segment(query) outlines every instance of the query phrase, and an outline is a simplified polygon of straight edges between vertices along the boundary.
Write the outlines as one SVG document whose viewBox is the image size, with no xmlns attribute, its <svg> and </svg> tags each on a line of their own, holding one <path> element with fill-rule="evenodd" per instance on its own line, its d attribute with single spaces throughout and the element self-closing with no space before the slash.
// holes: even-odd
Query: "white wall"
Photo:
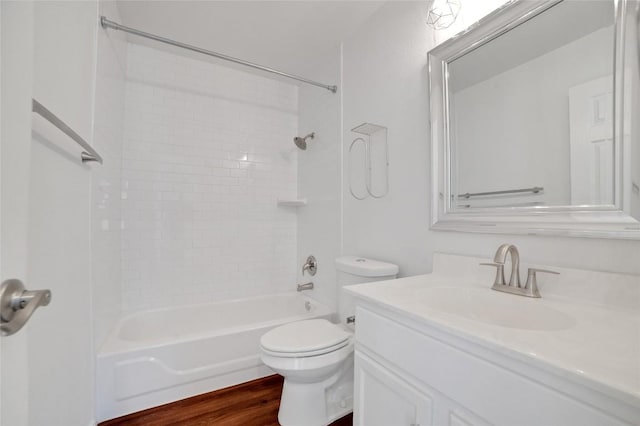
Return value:
<svg viewBox="0 0 640 426">
<path fill-rule="evenodd" d="M 125 98 L 126 58 L 127 45 L 124 33 L 104 30 L 100 28 L 98 32 L 96 84 L 95 92 L 95 113 L 93 142 L 95 149 L 103 156 L 104 164 L 93 168 L 92 187 L 92 271 L 95 342 L 96 349 L 102 343 L 107 333 L 117 319 L 121 309 L 121 175 Z M 118 22 L 120 21 L 116 3 L 111 1 L 99 1 L 100 15 L 105 15 Z"/>
<path fill-rule="evenodd" d="M 315 131 L 315 138 L 309 141 L 307 151 L 299 151 L 290 140 L 291 149 L 295 151 L 298 159 L 298 196 L 308 199 L 308 205 L 298 209 L 297 249 L 296 265 L 297 269 L 297 281 L 301 283 L 310 281 L 314 283 L 313 297 L 337 309 L 336 274 L 333 260 L 340 254 L 341 242 L 341 192 L 341 88 L 337 94 L 313 86 L 301 85 L 299 91 L 299 132 L 301 136 Z M 318 64 L 309 75 L 316 80 L 339 85 L 341 52 L 337 47 L 332 54 L 321 59 Z M 318 262 L 318 270 L 315 276 L 301 275 L 301 267 L 305 263 L 307 256 L 313 254 Z"/>
<path fill-rule="evenodd" d="M 296 230 L 296 211 L 276 206 L 277 197 L 297 197 L 296 158 L 291 141 L 297 133 L 297 87 L 291 84 L 137 45 L 128 46 L 126 104 L 123 156 L 122 211 L 124 226 L 122 233 L 122 255 L 123 309 L 127 311 L 178 304 L 206 302 L 291 290 L 295 286 Z"/>
<path fill-rule="evenodd" d="M 344 149 L 354 136 L 347 130 L 363 121 L 368 121 L 388 126 L 389 132 L 391 187 L 389 196 L 381 200 L 355 201 L 343 185 L 344 207 L 344 252 L 361 254 L 398 263 L 403 276 L 428 272 L 431 268 L 432 253 L 437 251 L 486 257 L 492 257 L 499 243 L 510 242 L 517 245 L 525 262 L 632 273 L 640 273 L 640 264 L 636 261 L 640 248 L 640 242 L 551 237 L 488 235 L 429 231 L 429 124 L 427 61 L 426 52 L 434 46 L 434 40 L 443 41 L 445 37 L 432 31 L 425 25 L 427 6 L 426 2 L 400 2 L 386 4 L 344 44 L 343 82 L 344 100 Z M 490 10 L 482 10 L 482 6 L 490 6 L 490 2 L 463 2 L 462 22 L 471 15 L 478 17 Z"/>
<path fill-rule="evenodd" d="M 356 200 L 350 194 L 346 181 L 343 186 L 344 208 L 344 253 L 360 255 L 397 263 L 402 275 L 412 275 L 427 271 L 430 263 L 428 228 L 428 113 L 426 53 L 430 45 L 426 23 L 427 6 L 425 2 L 390 2 L 384 6 L 351 37 L 343 43 L 343 117 L 344 123 L 343 142 L 344 158 L 343 167 L 347 168 L 346 151 L 356 135 L 348 130 L 364 122 L 382 125 L 388 128 L 390 194 L 381 199 Z"/>
</svg>

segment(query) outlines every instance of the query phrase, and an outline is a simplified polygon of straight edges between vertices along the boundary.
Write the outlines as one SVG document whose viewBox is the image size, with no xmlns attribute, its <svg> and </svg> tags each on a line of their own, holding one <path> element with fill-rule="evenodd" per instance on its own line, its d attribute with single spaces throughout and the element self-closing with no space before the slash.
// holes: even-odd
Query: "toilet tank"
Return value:
<svg viewBox="0 0 640 426">
<path fill-rule="evenodd" d="M 390 263 L 357 256 L 343 256 L 335 259 L 335 266 L 337 271 L 338 297 L 338 314 L 341 323 L 346 324 L 346 318 L 355 315 L 355 305 L 351 296 L 342 291 L 342 287 L 349 285 L 377 281 L 396 279 L 399 269 L 397 265 Z M 349 328 L 353 328 L 352 324 Z"/>
</svg>

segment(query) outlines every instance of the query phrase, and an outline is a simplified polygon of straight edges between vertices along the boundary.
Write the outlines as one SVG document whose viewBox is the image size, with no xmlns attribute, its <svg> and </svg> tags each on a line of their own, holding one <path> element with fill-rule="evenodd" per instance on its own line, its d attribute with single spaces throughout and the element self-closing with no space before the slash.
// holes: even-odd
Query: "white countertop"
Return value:
<svg viewBox="0 0 640 426">
<path fill-rule="evenodd" d="M 490 290 L 493 279 L 493 272 L 475 273 L 477 262 L 487 260 L 457 256 L 437 255 L 440 259 L 434 259 L 434 273 L 430 274 L 345 287 L 345 291 L 356 297 L 382 306 L 457 336 L 479 343 L 503 354 L 542 368 L 551 369 L 565 377 L 640 407 L 640 281 L 640 277 L 596 272 L 585 275 L 586 271 L 547 267 L 558 271 L 562 274 L 553 280 L 540 276 L 538 280 L 540 285 L 546 278 L 547 286 L 541 286 L 542 299 L 534 299 Z M 438 306 L 438 301 L 427 299 L 443 287 L 461 289 L 464 294 L 472 294 L 469 302 L 487 306 L 488 310 L 509 310 L 509 316 L 534 312 L 560 312 L 558 327 L 544 330 L 522 328 L 514 319 L 514 326 L 497 325 L 473 318 L 475 314 L 467 309 L 459 314 L 450 306 Z M 551 323 L 549 319 L 541 318 L 541 322 Z"/>
</svg>

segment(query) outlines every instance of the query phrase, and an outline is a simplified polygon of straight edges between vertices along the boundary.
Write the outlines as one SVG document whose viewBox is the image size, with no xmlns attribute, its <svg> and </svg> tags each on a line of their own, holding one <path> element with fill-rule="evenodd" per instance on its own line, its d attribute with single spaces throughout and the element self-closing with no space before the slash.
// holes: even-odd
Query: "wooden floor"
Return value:
<svg viewBox="0 0 640 426">
<path fill-rule="evenodd" d="M 169 425 L 186 426 L 202 426 L 209 425 L 232 426 L 240 425 L 253 426 L 278 426 L 277 418 L 283 381 L 282 376 L 274 375 L 260 379 L 146 410 L 100 423 L 99 426 L 165 426 Z M 352 414 L 331 424 L 331 426 L 352 426 Z"/>
</svg>

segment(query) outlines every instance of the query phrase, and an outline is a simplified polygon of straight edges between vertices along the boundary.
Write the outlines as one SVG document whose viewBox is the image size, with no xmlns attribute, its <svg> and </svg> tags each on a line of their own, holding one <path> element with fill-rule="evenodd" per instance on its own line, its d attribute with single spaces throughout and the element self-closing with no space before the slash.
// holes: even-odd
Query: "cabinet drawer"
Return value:
<svg viewBox="0 0 640 426">
<path fill-rule="evenodd" d="M 595 407 L 578 400 L 543 383 L 518 374 L 495 363 L 500 359 L 496 353 L 496 360 L 489 360 L 443 342 L 429 335 L 419 332 L 359 305 L 356 314 L 357 319 L 356 340 L 358 345 L 375 354 L 422 383 L 443 394 L 454 402 L 480 415 L 491 423 L 510 425 L 564 425 L 595 426 L 628 424 L 608 413 L 607 407 Z"/>
</svg>

